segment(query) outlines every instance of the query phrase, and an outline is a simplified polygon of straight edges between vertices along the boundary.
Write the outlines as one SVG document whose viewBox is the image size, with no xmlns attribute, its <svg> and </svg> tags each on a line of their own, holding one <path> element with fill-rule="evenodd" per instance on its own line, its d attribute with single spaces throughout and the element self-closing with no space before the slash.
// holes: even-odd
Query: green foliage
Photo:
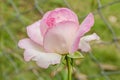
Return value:
<svg viewBox="0 0 120 80">
<path fill-rule="evenodd" d="M 67 56 L 73 59 L 83 59 L 85 57 L 82 55 L 83 54 L 78 51 L 76 51 L 76 52 L 72 54 L 68 54 Z"/>
</svg>

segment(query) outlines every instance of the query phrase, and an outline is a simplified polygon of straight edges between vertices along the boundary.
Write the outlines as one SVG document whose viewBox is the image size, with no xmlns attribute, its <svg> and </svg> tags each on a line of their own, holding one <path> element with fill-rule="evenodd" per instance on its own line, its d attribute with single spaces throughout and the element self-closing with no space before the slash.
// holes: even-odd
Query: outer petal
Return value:
<svg viewBox="0 0 120 80">
<path fill-rule="evenodd" d="M 38 20 L 40 21 L 37 21 L 31 25 L 27 27 L 27 33 L 30 38 L 35 42 L 41 45 L 43 45 L 43 38 L 41 34 L 40 27 L 40 22 L 42 21 Z"/>
<path fill-rule="evenodd" d="M 85 36 L 80 39 L 79 48 L 80 49 L 82 49 L 80 50 L 86 52 L 90 51 L 91 48 L 90 47 L 89 42 L 93 40 L 99 40 L 100 39 L 98 35 L 95 33 L 94 33 L 91 35 Z"/>
<path fill-rule="evenodd" d="M 80 39 L 84 34 L 90 30 L 94 23 L 94 17 L 92 13 L 90 13 L 84 20 L 80 26 L 80 27 L 77 33 L 76 37 L 74 41 L 70 52 L 72 53 L 76 51 L 78 48 L 79 43 Z"/>
<path fill-rule="evenodd" d="M 77 15 L 72 11 L 70 9 L 66 8 L 56 8 L 50 15 L 50 17 L 52 17 L 56 19 L 56 23 L 58 23 L 64 21 L 71 21 L 77 23 L 75 24 L 79 24 Z"/>
<path fill-rule="evenodd" d="M 35 43 L 31 40 L 28 38 L 24 38 L 26 39 L 23 39 L 18 42 L 18 46 L 23 49 L 34 49 L 38 50 L 43 51 L 43 48 L 39 45 Z"/>
<path fill-rule="evenodd" d="M 36 63 L 37 63 L 39 67 L 44 68 L 48 68 L 50 64 L 51 65 L 52 63 L 52 65 L 60 63 L 61 57 L 61 55 L 54 53 L 48 53 L 42 52 L 32 49 L 27 49 L 24 53 L 24 59 L 27 61 L 31 60 L 30 59 L 34 61 L 36 61 Z"/>
<path fill-rule="evenodd" d="M 54 52 L 62 54 L 68 53 L 74 39 L 74 37 L 78 28 L 78 25 L 76 23 L 68 21 L 64 22 L 62 22 L 55 25 L 57 26 L 53 27 L 55 28 L 49 29 L 44 38 L 44 48 L 49 52 Z"/>
<path fill-rule="evenodd" d="M 25 49 L 24 56 L 25 61 L 30 61 L 31 60 L 36 61 L 39 66 L 43 68 L 47 68 L 50 64 L 56 64 L 60 63 L 61 57 L 61 55 L 54 53 L 47 53 L 43 51 L 42 47 L 41 47 L 35 43 L 31 40 L 27 38 L 25 39 L 23 39 L 19 41 L 18 46 L 21 48 Z"/>
<path fill-rule="evenodd" d="M 49 27 L 46 23 L 46 21 L 51 12 L 52 11 L 48 11 L 48 12 L 44 14 L 43 19 L 42 17 L 41 22 L 40 26 L 42 26 L 40 28 L 42 36 L 43 35 L 44 35 L 47 30 L 48 28 L 49 30 Z"/>
<path fill-rule="evenodd" d="M 43 18 L 42 17 L 41 23 L 42 21 L 41 28 L 42 34 L 44 35 L 47 30 L 48 29 L 54 27 L 54 25 L 55 25 L 60 22 L 67 21 L 71 21 L 77 23 L 75 24 L 79 24 L 78 19 L 75 13 L 70 10 L 71 9 L 63 8 L 56 8 L 56 9 L 50 12 L 47 12 Z"/>
</svg>

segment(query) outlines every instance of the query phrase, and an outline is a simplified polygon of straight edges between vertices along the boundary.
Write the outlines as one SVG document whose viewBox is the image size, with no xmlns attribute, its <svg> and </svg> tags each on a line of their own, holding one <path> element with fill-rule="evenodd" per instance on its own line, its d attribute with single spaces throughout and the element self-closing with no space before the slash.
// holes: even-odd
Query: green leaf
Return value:
<svg viewBox="0 0 120 80">
<path fill-rule="evenodd" d="M 62 56 L 61 61 L 65 66 L 66 62 L 65 56 Z"/>
<path fill-rule="evenodd" d="M 73 54 L 68 54 L 67 56 L 74 59 L 81 59 L 85 57 L 82 55 L 83 54 L 78 51 L 77 51 Z"/>
</svg>

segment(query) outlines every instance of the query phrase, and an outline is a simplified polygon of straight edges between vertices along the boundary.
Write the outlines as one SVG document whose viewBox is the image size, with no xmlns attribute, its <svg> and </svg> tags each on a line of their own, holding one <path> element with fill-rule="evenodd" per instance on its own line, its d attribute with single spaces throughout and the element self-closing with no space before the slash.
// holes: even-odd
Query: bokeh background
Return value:
<svg viewBox="0 0 120 80">
<path fill-rule="evenodd" d="M 120 80 L 120 0 L 0 0 L 0 80 L 66 80 L 67 76 L 66 67 L 63 65 L 51 66 L 47 69 L 43 69 L 39 68 L 33 61 L 26 63 L 23 59 L 23 50 L 19 48 L 18 48 L 17 44 L 20 39 L 27 37 L 26 30 L 26 26 L 27 26 L 40 19 L 41 19 L 45 12 L 59 7 L 65 7 L 69 8 L 74 11 L 77 15 L 79 19 L 80 23 L 82 21 L 89 12 L 93 12 L 95 17 L 95 23 L 91 30 L 88 34 L 95 32 L 101 37 L 101 40 L 96 42 L 92 42 L 91 44 L 92 48 L 92 51 L 88 53 L 84 53 L 82 54 L 86 57 L 84 59 L 80 60 L 75 60 L 75 65 L 73 69 L 74 70 L 73 75 L 73 80 Z"/>
</svg>

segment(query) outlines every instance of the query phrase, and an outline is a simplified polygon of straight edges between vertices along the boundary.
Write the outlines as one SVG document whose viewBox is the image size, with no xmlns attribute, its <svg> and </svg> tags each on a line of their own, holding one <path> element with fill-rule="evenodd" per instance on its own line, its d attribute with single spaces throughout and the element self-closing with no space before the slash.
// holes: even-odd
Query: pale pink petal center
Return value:
<svg viewBox="0 0 120 80">
<path fill-rule="evenodd" d="M 78 25 L 76 23 L 68 21 L 64 22 L 62 22 L 57 24 L 54 28 L 49 29 L 45 36 L 44 41 L 44 46 L 45 50 L 47 50 L 49 52 L 54 52 L 62 54 L 68 53 L 71 46 L 73 42 L 75 34 L 76 34 L 78 27 Z"/>
</svg>

